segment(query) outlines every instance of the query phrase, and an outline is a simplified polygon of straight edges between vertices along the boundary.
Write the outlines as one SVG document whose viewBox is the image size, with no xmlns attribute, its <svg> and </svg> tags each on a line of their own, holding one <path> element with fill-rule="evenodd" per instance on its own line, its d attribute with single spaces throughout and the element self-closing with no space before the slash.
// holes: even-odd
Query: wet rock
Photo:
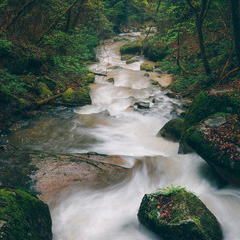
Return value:
<svg viewBox="0 0 240 240">
<path fill-rule="evenodd" d="M 94 153 L 80 154 L 57 154 L 43 153 L 35 151 L 22 151 L 18 149 L 12 149 L 1 154 L 0 165 L 4 167 L 0 169 L 0 182 L 9 187 L 23 187 L 26 189 L 31 189 L 35 192 L 39 193 L 39 198 L 47 202 L 54 201 L 60 192 L 71 186 L 79 186 L 97 188 L 105 187 L 109 185 L 117 183 L 123 180 L 131 174 L 131 170 L 123 167 L 125 163 L 120 156 L 111 156 Z"/>
<path fill-rule="evenodd" d="M 144 63 L 140 65 L 140 69 L 143 70 L 151 72 L 153 71 L 153 65 L 146 63 Z"/>
<path fill-rule="evenodd" d="M 119 66 L 111 66 L 107 67 L 107 69 L 116 70 L 117 69 L 121 69 L 123 67 Z"/>
<path fill-rule="evenodd" d="M 68 88 L 63 94 L 62 97 L 62 101 L 64 105 L 71 106 L 83 106 L 87 104 L 91 104 L 91 100 L 89 92 L 89 89 L 86 87 L 82 87 L 81 89 L 80 87 L 78 91 L 74 91 L 72 88 Z"/>
<path fill-rule="evenodd" d="M 150 80 L 151 84 L 154 86 L 160 87 L 160 86 L 159 82 L 154 80 Z"/>
<path fill-rule="evenodd" d="M 126 64 L 131 64 L 135 62 L 139 62 L 139 60 L 137 59 L 130 59 L 126 61 Z"/>
<path fill-rule="evenodd" d="M 49 210 L 47 205 L 41 201 L 32 193 L 31 194 L 19 189 L 0 188 L 0 198 L 3 203 L 4 200 L 4 205 L 0 205 L 0 238 L 6 240 L 10 239 L 39 240 L 52 240 L 52 233 L 51 228 L 52 224 Z"/>
<path fill-rule="evenodd" d="M 123 61 L 127 61 L 133 58 L 134 56 L 135 58 L 135 55 L 129 54 L 125 54 L 121 56 L 121 60 Z"/>
<path fill-rule="evenodd" d="M 159 137 L 161 136 L 169 140 L 171 140 L 175 142 L 178 142 L 180 139 L 183 127 L 183 120 L 181 119 L 172 119 L 164 125 L 162 129 L 158 132 L 157 136 Z"/>
<path fill-rule="evenodd" d="M 150 107 L 150 103 L 148 102 L 137 102 L 133 105 L 137 108 L 140 109 L 148 109 Z"/>
<path fill-rule="evenodd" d="M 115 84 L 114 83 L 114 78 L 110 78 L 106 80 L 107 82 Z"/>
<path fill-rule="evenodd" d="M 173 240 L 222 240 L 222 234 L 220 226 L 216 218 L 207 208 L 195 194 L 187 191 L 183 188 L 172 188 L 170 189 L 162 189 L 158 192 L 151 194 L 146 194 L 143 199 L 138 214 L 138 218 L 141 223 L 164 239 Z"/>
</svg>

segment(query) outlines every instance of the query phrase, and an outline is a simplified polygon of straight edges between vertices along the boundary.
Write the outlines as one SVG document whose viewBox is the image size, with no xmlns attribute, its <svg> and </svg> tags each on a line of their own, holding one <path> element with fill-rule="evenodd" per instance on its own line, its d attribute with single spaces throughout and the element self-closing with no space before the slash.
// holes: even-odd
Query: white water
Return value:
<svg viewBox="0 0 240 240">
<path fill-rule="evenodd" d="M 197 154 L 178 155 L 178 144 L 156 137 L 157 132 L 165 123 L 173 117 L 171 114 L 178 102 L 165 96 L 159 89 L 151 86 L 143 72 L 139 71 L 142 60 L 133 64 L 127 65 L 120 60 L 120 56 L 116 53 L 117 43 L 109 43 L 106 48 L 101 48 L 98 55 L 100 62 L 90 67 L 96 72 L 109 72 L 115 79 L 115 84 L 108 83 L 104 77 L 97 77 L 91 91 L 92 105 L 81 108 L 75 109 L 73 113 L 66 112 L 59 121 L 55 119 L 46 127 L 44 121 L 36 127 L 30 144 L 37 149 L 79 153 L 89 151 L 114 155 L 118 154 L 123 156 L 128 167 L 134 168 L 132 177 L 119 184 L 101 190 L 85 189 L 71 189 L 63 194 L 51 208 L 53 223 L 54 240 L 145 240 L 156 239 L 156 236 L 138 225 L 137 214 L 143 194 L 153 192 L 160 188 L 172 185 L 183 186 L 190 190 L 195 192 L 214 214 L 221 224 L 225 240 L 240 240 L 240 189 L 234 189 L 228 186 L 223 188 L 218 177 Z M 130 106 L 137 101 L 150 102 L 150 109 L 134 111 Z M 121 66 L 121 69 L 107 70 L 108 64 Z M 48 130 L 48 136 L 43 135 L 43 129 Z M 35 134 L 39 134 L 36 138 L 41 140 L 35 140 Z"/>
</svg>

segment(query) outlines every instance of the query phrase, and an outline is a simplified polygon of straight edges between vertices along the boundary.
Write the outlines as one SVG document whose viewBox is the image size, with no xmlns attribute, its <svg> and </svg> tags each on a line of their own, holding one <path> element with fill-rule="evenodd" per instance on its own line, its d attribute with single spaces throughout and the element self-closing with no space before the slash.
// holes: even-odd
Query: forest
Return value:
<svg viewBox="0 0 240 240">
<path fill-rule="evenodd" d="M 114 148 L 115 140 L 121 137 L 121 129 L 112 137 L 106 130 L 111 118 L 122 120 L 122 115 L 114 115 L 115 105 L 104 107 L 111 101 L 104 98 L 110 94 L 115 96 L 111 103 L 122 98 L 122 88 L 112 93 L 112 89 L 103 89 L 107 93 L 97 96 L 97 86 L 105 81 L 110 85 L 132 88 L 128 97 L 132 102 L 123 110 L 132 109 L 143 117 L 148 114 L 155 120 L 150 124 L 145 118 L 149 128 L 159 119 L 161 130 L 153 135 L 162 141 L 177 142 L 177 155 L 172 159 L 193 154 L 204 160 L 213 191 L 227 191 L 228 205 L 240 207 L 240 80 L 240 0 L 70 0 L 0 0 L 0 171 L 0 238 L 5 240 L 62 239 L 51 228 L 54 217 L 49 198 L 37 188 L 39 179 L 35 173 L 44 169 L 41 161 L 52 162 L 64 161 L 67 167 L 78 162 L 90 165 L 88 169 L 94 177 L 87 180 L 74 180 L 87 184 L 95 179 L 98 183 L 119 182 L 123 178 L 128 179 L 131 174 L 124 169 L 125 165 L 109 161 L 108 158 L 119 155 L 135 157 L 132 172 L 136 171 L 138 158 L 145 164 L 145 158 L 162 155 L 157 151 L 141 153 L 143 146 L 135 153 L 119 151 L 129 139 L 123 137 L 118 146 Z M 190 186 L 190 191 L 186 190 L 184 183 L 176 184 L 175 179 L 170 187 L 163 184 L 159 193 L 145 194 L 138 213 L 138 220 L 145 226 L 163 239 L 215 240 L 237 240 L 240 232 L 235 226 L 228 229 L 223 227 L 226 221 L 213 205 L 208 194 L 198 197 L 200 186 Z M 144 91 L 135 96 L 137 90 L 150 88 L 144 82 L 141 88 L 136 84 L 121 85 L 120 76 L 126 76 L 136 70 L 133 64 L 139 64 L 137 71 L 149 80 L 155 90 L 145 99 Z M 145 112 L 170 100 L 172 111 L 167 117 L 158 115 L 155 119 L 155 111 Z M 104 70 L 91 67 L 101 63 L 101 50 L 107 54 L 108 64 Z M 46 121 L 50 124 L 55 121 L 69 132 L 69 138 L 53 125 L 46 127 Z M 166 76 L 171 78 L 171 84 L 163 86 L 154 80 Z M 125 65 L 109 63 L 109 59 L 114 58 L 116 52 Z M 106 126 L 100 131 L 105 137 L 96 137 L 97 133 L 91 133 L 92 126 L 97 129 L 101 125 Z M 102 141 L 109 142 L 109 150 L 97 146 Z M 153 170 L 161 172 L 158 167 L 147 165 L 149 176 Z M 137 121 L 131 113 L 124 121 L 123 126 L 131 120 Z M 83 146 L 80 150 L 73 144 L 80 139 Z M 78 138 L 71 130 L 76 128 L 80 132 Z M 141 82 L 140 75 L 129 75 L 133 78 Z M 45 138 L 44 130 L 49 131 L 50 140 Z M 149 138 L 142 135 L 136 136 L 143 141 Z M 86 106 L 90 105 L 97 108 L 92 112 Z M 32 124 L 34 130 L 24 132 Z M 138 126 L 138 122 L 131 122 L 133 128 Z M 64 125 L 68 118 L 72 126 Z M 239 220 L 230 210 L 234 221 Z M 146 239 L 157 239 L 150 234 Z M 122 106 L 126 97 L 116 106 Z M 76 120 L 74 116 L 80 112 L 80 117 Z M 56 132 L 56 139 L 49 129 Z M 209 201 L 210 210 L 204 205 Z M 143 194 L 153 190 L 149 187 Z M 163 94 L 160 101 L 157 94 Z M 102 159 L 105 153 L 107 161 Z M 185 222 L 180 228 L 175 227 Z M 89 117 L 84 117 L 90 111 Z M 39 124 L 39 129 L 33 125 Z M 64 138 L 67 143 L 62 144 Z"/>
</svg>

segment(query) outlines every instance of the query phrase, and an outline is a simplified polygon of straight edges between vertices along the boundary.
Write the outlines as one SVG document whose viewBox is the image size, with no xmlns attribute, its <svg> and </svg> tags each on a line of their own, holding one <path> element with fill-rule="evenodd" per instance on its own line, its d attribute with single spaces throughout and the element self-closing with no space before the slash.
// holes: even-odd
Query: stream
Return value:
<svg viewBox="0 0 240 240">
<path fill-rule="evenodd" d="M 135 57 L 139 61 L 127 65 L 125 61 L 122 61 L 118 51 L 121 42 L 110 41 L 97 49 L 97 55 L 99 62 L 90 66 L 90 70 L 101 73 L 107 73 L 108 77 L 96 76 L 95 82 L 91 87 L 91 93 L 92 105 L 72 109 L 59 107 L 54 112 L 17 129 L 9 141 L 14 145 L 21 146 L 36 150 L 59 153 L 79 153 L 94 152 L 111 155 L 121 155 L 125 163 L 125 167 L 134 168 L 131 177 L 120 183 L 101 189 L 84 189 L 75 187 L 67 192 L 63 192 L 60 198 L 54 203 L 50 204 L 51 216 L 52 214 L 54 240 L 134 240 L 149 240 L 160 239 L 139 224 L 137 217 L 138 208 L 145 193 L 155 192 L 159 188 L 168 187 L 172 185 L 185 187 L 189 190 L 195 192 L 217 218 L 222 227 L 225 240 L 239 240 L 240 232 L 240 193 L 239 189 L 224 185 L 221 180 L 211 168 L 197 154 L 178 155 L 178 149 L 179 145 L 156 136 L 158 132 L 165 123 L 178 115 L 181 111 L 181 101 L 174 99 L 168 98 L 163 90 L 151 84 L 150 79 L 159 78 L 160 73 L 152 73 L 148 77 L 145 71 L 140 71 L 140 64 L 146 61 L 141 57 Z M 133 106 L 137 102 L 149 103 L 149 109 L 139 109 Z M 114 78 L 114 83 L 106 81 L 110 78 Z M 138 33 L 134 33 L 132 37 L 138 37 Z"/>
</svg>

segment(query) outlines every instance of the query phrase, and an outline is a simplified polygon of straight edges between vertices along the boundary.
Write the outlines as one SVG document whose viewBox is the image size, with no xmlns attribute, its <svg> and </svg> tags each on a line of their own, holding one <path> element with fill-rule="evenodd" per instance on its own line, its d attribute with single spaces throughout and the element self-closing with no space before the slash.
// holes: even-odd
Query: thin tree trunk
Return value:
<svg viewBox="0 0 240 240">
<path fill-rule="evenodd" d="M 71 10 L 69 10 L 68 13 L 66 25 L 65 30 L 65 32 L 69 32 L 70 27 L 71 15 Z"/>
<path fill-rule="evenodd" d="M 202 25 L 201 21 L 198 20 L 196 23 L 197 27 L 198 37 L 199 41 L 199 45 L 201 54 L 201 56 L 203 63 L 204 68 L 207 75 L 210 75 L 211 73 L 211 71 L 208 61 L 206 54 L 205 44 L 204 41 L 202 29 Z"/>
<path fill-rule="evenodd" d="M 47 35 L 57 24 L 66 13 L 80 0 L 74 0 L 74 2 L 66 9 L 64 11 L 56 21 L 52 24 L 50 26 L 46 32 L 44 32 L 36 43 L 36 45 L 39 45 L 42 41 L 45 35 Z"/>
<path fill-rule="evenodd" d="M 240 1 L 238 0 L 231 0 L 232 8 L 232 21 L 234 33 L 234 35 L 235 49 L 238 62 L 238 65 L 240 65 Z"/>
<path fill-rule="evenodd" d="M 34 0 L 30 2 L 23 7 L 11 21 L 5 28 L 5 29 L 9 29 L 10 26 L 14 24 L 24 11 L 30 6 L 37 1 L 35 0 Z"/>
<path fill-rule="evenodd" d="M 196 26 L 198 34 L 199 43 L 200 53 L 201 51 L 201 56 L 204 68 L 205 71 L 207 75 L 209 75 L 211 74 L 211 70 L 209 65 L 207 57 L 206 52 L 203 34 L 202 27 L 204 20 L 207 14 L 211 4 L 212 0 L 202 0 L 200 14 L 197 9 L 193 4 L 191 0 L 187 0 L 188 5 L 192 8 L 195 13 L 196 17 Z"/>
</svg>

